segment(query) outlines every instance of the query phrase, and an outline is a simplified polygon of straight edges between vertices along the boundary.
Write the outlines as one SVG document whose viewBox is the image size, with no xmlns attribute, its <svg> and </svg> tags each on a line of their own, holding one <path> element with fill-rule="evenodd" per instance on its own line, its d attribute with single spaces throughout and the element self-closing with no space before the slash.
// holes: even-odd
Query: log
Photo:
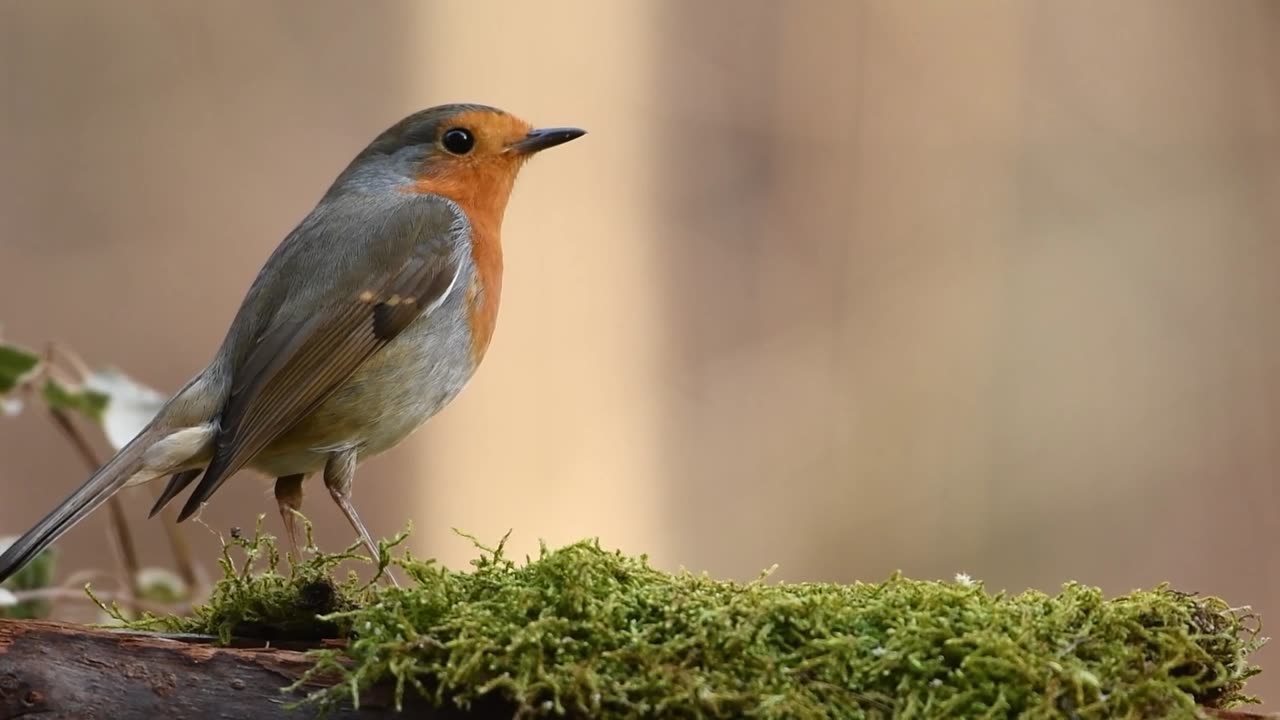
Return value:
<svg viewBox="0 0 1280 720">
<path fill-rule="evenodd" d="M 281 690 L 300 678 L 312 665 L 302 649 L 324 644 L 263 647 L 247 641 L 217 647 L 210 637 L 122 631 L 43 621 L 0 620 L 0 720 L 38 715 L 41 720 L 126 720 L 130 718 L 206 718 L 271 720 L 312 718 L 320 714 L 315 706 L 292 707 L 306 692 L 286 693 Z M 391 718 L 422 718 L 426 720 L 509 719 L 519 715 L 517 707 L 497 701 L 465 711 L 433 708 L 411 693 L 406 693 L 403 713 L 396 712 L 390 687 L 362 693 L 360 709 L 345 707 L 331 710 L 325 717 L 346 720 L 369 720 Z M 1210 711 L 1210 716 L 1227 720 L 1250 720 L 1276 716 L 1237 711 Z M 317 678 L 307 689 L 318 689 L 337 678 Z"/>
<path fill-rule="evenodd" d="M 215 647 L 210 638 L 118 631 L 43 621 L 0 620 L 0 720 L 30 716 L 51 720 L 123 720 L 129 718 L 212 718 L 269 720 L 317 717 L 318 707 L 288 707 L 303 697 L 303 692 L 289 694 L 281 691 L 303 675 L 312 663 L 301 650 L 275 647 Z M 346 720 L 369 720 L 385 718 L 424 718 L 434 720 L 462 718 L 512 718 L 517 709 L 499 704 L 466 712 L 433 709 L 411 693 L 406 693 L 404 714 L 395 712 L 391 688 L 377 688 L 361 695 L 361 709 L 355 710 L 348 705 L 325 715 Z M 309 690 L 325 686 L 322 677 Z"/>
</svg>

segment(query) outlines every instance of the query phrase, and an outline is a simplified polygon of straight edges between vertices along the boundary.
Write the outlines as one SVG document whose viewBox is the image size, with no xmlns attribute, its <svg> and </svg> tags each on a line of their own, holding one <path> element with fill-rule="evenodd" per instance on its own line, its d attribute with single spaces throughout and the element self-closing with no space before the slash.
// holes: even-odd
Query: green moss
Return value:
<svg viewBox="0 0 1280 720">
<path fill-rule="evenodd" d="M 645 562 L 582 541 L 515 564 L 499 548 L 483 549 L 470 572 L 459 572 L 407 556 L 394 560 L 413 581 L 403 589 L 348 578 L 330 583 L 327 575 L 351 553 L 315 556 L 287 575 L 276 572 L 272 539 L 261 536 L 229 544 L 250 558 L 237 566 L 229 551 L 223 561 L 226 574 L 211 602 L 193 618 L 148 621 L 177 631 L 237 634 L 268 628 L 349 637 L 346 650 L 317 652 L 316 673 L 336 673 L 346 681 L 310 697 L 321 703 L 355 700 L 373 684 L 394 683 L 399 697 L 418 692 L 437 704 L 467 707 L 498 698 L 521 711 L 521 716 L 839 718 L 1100 718 L 1197 717 L 1196 706 L 1228 707 L 1245 702 L 1244 681 L 1258 671 L 1246 658 L 1260 645 L 1254 616 L 1215 599 L 1191 596 L 1163 587 L 1107 600 L 1094 588 L 1068 583 L 1057 593 L 991 594 L 979 584 L 914 581 L 898 576 L 870 584 L 735 583 L 653 569 Z M 307 588 L 330 587 L 333 612 L 317 617 Z M 268 569 L 253 573 L 254 560 Z"/>
</svg>

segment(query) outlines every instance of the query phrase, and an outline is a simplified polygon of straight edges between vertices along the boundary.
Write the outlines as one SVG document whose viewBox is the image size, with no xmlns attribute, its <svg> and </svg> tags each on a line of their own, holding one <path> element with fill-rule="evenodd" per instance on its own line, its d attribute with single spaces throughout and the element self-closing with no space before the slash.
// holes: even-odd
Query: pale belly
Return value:
<svg viewBox="0 0 1280 720">
<path fill-rule="evenodd" d="M 249 464 L 252 468 L 276 477 L 320 471 L 331 454 L 355 448 L 358 459 L 373 456 L 397 445 L 455 398 L 474 373 L 470 347 L 470 336 L 460 302 L 454 307 L 442 307 L 428 319 L 421 318 L 370 359 L 319 408 L 269 445 Z"/>
</svg>

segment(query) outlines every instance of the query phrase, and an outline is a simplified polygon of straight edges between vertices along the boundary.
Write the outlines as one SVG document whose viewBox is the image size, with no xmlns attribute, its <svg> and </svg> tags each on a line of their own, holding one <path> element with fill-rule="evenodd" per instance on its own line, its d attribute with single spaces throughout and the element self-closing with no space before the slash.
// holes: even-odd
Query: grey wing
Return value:
<svg viewBox="0 0 1280 720">
<path fill-rule="evenodd" d="M 357 368 L 423 314 L 432 312 L 454 290 L 462 267 L 464 246 L 455 239 L 465 231 L 448 205 L 436 199 L 420 198 L 394 209 L 367 251 L 355 260 L 355 266 L 344 271 L 325 295 L 327 300 L 311 312 L 284 317 L 265 331 L 233 375 L 230 395 L 221 415 L 211 462 L 178 517 L 179 522 L 193 515 L 230 475 L 244 467 L 255 455 L 330 397 Z"/>
</svg>

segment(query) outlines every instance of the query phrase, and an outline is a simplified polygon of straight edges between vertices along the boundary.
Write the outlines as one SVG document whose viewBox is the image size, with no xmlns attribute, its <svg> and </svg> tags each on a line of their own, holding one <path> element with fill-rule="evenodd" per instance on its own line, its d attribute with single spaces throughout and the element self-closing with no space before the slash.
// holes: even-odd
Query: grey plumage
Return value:
<svg viewBox="0 0 1280 720">
<path fill-rule="evenodd" d="M 474 373 L 478 357 L 469 319 L 475 302 L 485 302 L 489 291 L 475 262 L 476 232 L 470 212 L 484 212 L 491 260 L 501 272 L 496 232 L 517 170 L 527 156 L 584 134 L 572 127 L 540 131 L 499 110 L 477 105 L 447 105 L 415 113 L 378 135 L 339 175 L 314 208 L 272 253 L 251 285 L 214 358 L 164 405 L 145 428 L 78 489 L 0 555 L 0 580 L 5 579 L 123 487 L 170 476 L 153 514 L 193 482 L 197 484 L 178 516 L 187 519 L 235 472 L 246 466 L 277 477 L 277 498 L 291 532 L 290 511 L 300 503 L 302 479 L 322 469 L 331 494 L 368 545 L 374 545 L 349 499 L 356 462 L 394 446 L 454 398 Z M 474 136 L 474 151 L 445 148 L 440 137 L 451 128 Z M 417 186 L 442 171 L 448 182 Z M 490 333 L 496 305 L 487 309 Z"/>
</svg>

